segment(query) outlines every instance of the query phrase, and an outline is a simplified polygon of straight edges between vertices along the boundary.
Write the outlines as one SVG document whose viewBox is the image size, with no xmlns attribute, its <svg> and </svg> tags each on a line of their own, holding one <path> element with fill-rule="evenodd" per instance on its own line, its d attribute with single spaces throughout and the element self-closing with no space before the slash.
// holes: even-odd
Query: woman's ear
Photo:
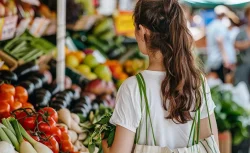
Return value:
<svg viewBox="0 0 250 153">
<path fill-rule="evenodd" d="M 139 33 L 141 40 L 141 41 L 145 42 L 145 41 L 144 37 L 147 32 L 147 30 L 144 26 L 140 25 L 139 26 Z"/>
</svg>

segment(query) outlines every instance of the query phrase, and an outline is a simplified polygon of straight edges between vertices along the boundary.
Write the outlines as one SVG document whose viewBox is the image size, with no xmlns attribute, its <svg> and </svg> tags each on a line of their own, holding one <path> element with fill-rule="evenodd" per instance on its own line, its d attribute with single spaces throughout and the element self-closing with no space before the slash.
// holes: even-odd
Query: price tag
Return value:
<svg viewBox="0 0 250 153">
<path fill-rule="evenodd" d="M 38 0 L 23 0 L 21 1 L 32 5 L 39 6 L 40 6 L 40 1 Z"/>
<path fill-rule="evenodd" d="M 134 25 L 133 16 L 133 12 L 120 12 L 119 14 L 115 16 L 115 26 L 117 34 L 120 34 L 128 36 L 133 36 L 134 38 L 134 28 L 135 30 Z"/>
<path fill-rule="evenodd" d="M 19 24 L 16 31 L 16 36 L 19 36 L 25 32 L 25 31 L 28 27 L 31 20 L 31 18 L 24 18 L 26 19 L 22 19 Z"/>
<path fill-rule="evenodd" d="M 8 16 L 10 17 L 0 18 L 0 40 L 4 40 L 8 39 L 13 38 L 16 30 L 17 21 L 18 17 L 16 16 Z"/>
<path fill-rule="evenodd" d="M 31 34 L 37 37 L 41 37 L 44 33 L 47 28 L 49 23 L 50 23 L 50 20 L 49 20 L 45 18 L 36 17 L 33 22 L 29 30 Z"/>
</svg>

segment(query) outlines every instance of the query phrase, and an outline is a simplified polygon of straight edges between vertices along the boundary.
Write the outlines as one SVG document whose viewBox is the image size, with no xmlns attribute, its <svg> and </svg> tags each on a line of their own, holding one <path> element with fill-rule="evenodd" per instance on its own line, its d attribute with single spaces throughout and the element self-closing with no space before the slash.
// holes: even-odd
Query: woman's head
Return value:
<svg viewBox="0 0 250 153">
<path fill-rule="evenodd" d="M 162 54 L 163 62 L 166 72 L 166 76 L 161 87 L 164 103 L 164 107 L 169 113 L 168 118 L 180 123 L 185 123 L 191 119 L 190 110 L 196 110 L 196 106 L 200 107 L 201 103 L 201 97 L 200 90 L 201 82 L 200 78 L 201 74 L 200 70 L 196 67 L 194 58 L 192 54 L 192 49 L 193 39 L 187 27 L 187 23 L 185 16 L 181 7 L 177 0 L 139 0 L 137 3 L 134 14 L 134 20 L 136 29 L 135 32 L 139 47 L 142 52 L 154 57 L 154 53 L 159 52 Z M 167 108 L 166 101 L 169 100 L 169 105 Z"/>
</svg>

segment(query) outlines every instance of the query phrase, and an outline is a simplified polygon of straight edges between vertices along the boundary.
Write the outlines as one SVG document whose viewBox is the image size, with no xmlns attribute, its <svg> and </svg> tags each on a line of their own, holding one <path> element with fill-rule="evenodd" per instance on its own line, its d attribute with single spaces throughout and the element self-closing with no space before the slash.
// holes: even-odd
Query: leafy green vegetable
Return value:
<svg viewBox="0 0 250 153">
<path fill-rule="evenodd" d="M 236 145 L 241 143 L 244 139 L 248 138 L 248 132 L 247 128 L 249 125 L 243 123 L 246 122 L 249 120 L 250 113 L 242 107 L 233 101 L 233 96 L 231 92 L 232 91 L 225 90 L 221 90 L 219 86 L 218 86 L 211 89 L 211 94 L 214 101 L 216 105 L 215 112 L 217 122 L 218 126 L 218 130 L 221 132 L 227 131 L 231 131 L 233 138 L 233 144 Z"/>
</svg>

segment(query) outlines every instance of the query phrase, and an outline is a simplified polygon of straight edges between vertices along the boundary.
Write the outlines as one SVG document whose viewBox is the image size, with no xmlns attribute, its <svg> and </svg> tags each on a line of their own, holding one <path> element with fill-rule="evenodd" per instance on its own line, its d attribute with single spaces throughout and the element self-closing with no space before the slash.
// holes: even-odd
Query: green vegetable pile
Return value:
<svg viewBox="0 0 250 153">
<path fill-rule="evenodd" d="M 5 52 L 6 52 L 18 60 L 24 61 L 25 63 L 36 59 L 41 56 L 47 54 L 52 51 L 55 47 L 54 45 L 47 41 L 41 38 L 37 38 L 27 33 L 26 33 L 22 35 L 22 36 L 14 38 L 14 39 L 8 42 L 7 43 L 3 48 Z"/>
<path fill-rule="evenodd" d="M 87 145 L 90 153 L 94 153 L 95 152 L 95 148 L 98 147 L 99 149 L 98 153 L 102 153 L 103 152 L 102 148 L 101 143 L 103 139 L 107 140 L 109 148 L 112 144 L 114 139 L 115 133 L 115 126 L 109 123 L 109 121 L 112 115 L 112 109 L 106 107 L 101 105 L 99 109 L 95 111 L 95 115 L 92 111 L 89 116 L 89 120 L 84 122 L 85 123 L 80 124 L 83 128 L 88 134 L 89 136 L 83 143 L 86 147 Z"/>
<path fill-rule="evenodd" d="M 233 140 L 233 144 L 236 145 L 240 144 L 244 139 L 248 138 L 249 133 L 248 132 L 248 128 L 246 128 L 250 125 L 244 123 L 247 123 L 249 119 L 250 113 L 242 107 L 238 105 L 238 104 L 234 102 L 232 96 L 233 96 L 231 91 L 227 91 L 221 90 L 219 86 L 212 88 L 211 89 L 211 94 L 214 101 L 216 105 L 215 112 L 219 132 L 230 131 L 232 132 Z"/>
</svg>

